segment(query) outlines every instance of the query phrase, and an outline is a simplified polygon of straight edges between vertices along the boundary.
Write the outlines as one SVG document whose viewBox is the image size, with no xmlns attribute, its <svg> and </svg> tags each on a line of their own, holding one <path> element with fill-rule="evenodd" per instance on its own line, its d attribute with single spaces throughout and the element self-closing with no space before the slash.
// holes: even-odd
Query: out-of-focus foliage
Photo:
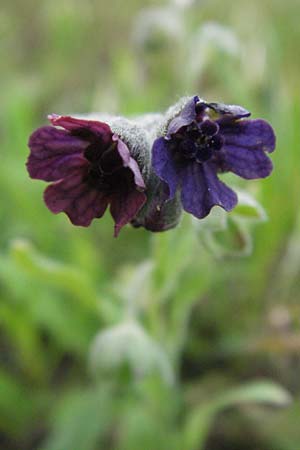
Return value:
<svg viewBox="0 0 300 450">
<path fill-rule="evenodd" d="M 300 347 L 300 237 L 299 216 L 300 160 L 299 25 L 300 5 L 298 0 L 183 1 L 94 1 L 64 0 L 40 1 L 2 0 L 0 15 L 1 147 L 0 323 L 1 341 L 0 391 L 0 448 L 6 450 L 170 450 L 295 450 L 299 447 Z M 274 174 L 267 180 L 246 183 L 231 176 L 224 176 L 240 190 L 240 205 L 229 215 L 217 210 L 207 219 L 197 223 L 186 215 L 177 229 L 158 235 L 126 227 L 117 240 L 112 238 L 112 220 L 108 217 L 94 222 L 89 229 L 74 228 L 64 215 L 53 216 L 42 203 L 43 184 L 28 178 L 24 164 L 28 153 L 27 140 L 34 128 L 46 123 L 47 113 L 106 111 L 132 115 L 166 108 L 183 94 L 196 94 L 207 99 L 239 104 L 272 122 L 278 137 Z"/>
</svg>

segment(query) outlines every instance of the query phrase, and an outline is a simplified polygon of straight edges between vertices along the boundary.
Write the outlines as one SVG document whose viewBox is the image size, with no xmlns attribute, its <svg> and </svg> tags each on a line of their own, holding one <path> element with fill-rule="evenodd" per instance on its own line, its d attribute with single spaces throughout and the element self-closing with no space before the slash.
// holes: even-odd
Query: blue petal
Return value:
<svg viewBox="0 0 300 450">
<path fill-rule="evenodd" d="M 155 140 L 153 145 L 152 152 L 152 164 L 155 172 L 162 180 L 166 182 L 169 188 L 169 198 L 174 198 L 180 179 L 179 169 L 177 169 L 172 156 L 171 152 L 168 147 L 167 141 L 162 137 Z"/>
<path fill-rule="evenodd" d="M 229 116 L 233 116 L 237 119 L 238 118 L 247 117 L 251 115 L 249 111 L 242 107 L 238 105 L 229 105 L 221 103 L 207 103 L 208 108 L 209 107 L 219 114 Z"/>
<path fill-rule="evenodd" d="M 199 219 L 203 218 L 208 215 L 212 207 L 216 205 L 220 206 L 227 211 L 229 211 L 233 209 L 237 203 L 237 196 L 234 191 L 233 191 L 217 178 L 214 166 L 209 163 L 202 164 L 192 163 L 185 168 L 182 175 L 182 189 L 181 198 L 184 209 Z"/>
<path fill-rule="evenodd" d="M 218 155 L 217 165 L 218 164 L 222 171 L 230 171 L 245 179 L 256 179 L 268 177 L 274 168 L 271 160 L 263 150 L 254 150 L 231 145 L 232 146 L 224 146 L 222 151 Z"/>
<path fill-rule="evenodd" d="M 223 123 L 219 120 L 221 134 L 225 139 L 225 145 L 232 147 L 242 147 L 254 150 L 262 150 L 266 152 L 272 152 L 275 148 L 275 144 L 276 138 L 273 129 L 269 123 L 262 119 L 257 119 L 253 120 L 243 120 L 227 122 Z"/>
<path fill-rule="evenodd" d="M 181 111 L 179 115 L 173 119 L 171 121 L 168 127 L 168 130 L 167 137 L 170 138 L 170 136 L 178 131 L 181 127 L 186 126 L 190 124 L 195 120 L 196 116 L 195 106 L 199 99 L 197 96 L 193 96 L 187 103 Z"/>
</svg>

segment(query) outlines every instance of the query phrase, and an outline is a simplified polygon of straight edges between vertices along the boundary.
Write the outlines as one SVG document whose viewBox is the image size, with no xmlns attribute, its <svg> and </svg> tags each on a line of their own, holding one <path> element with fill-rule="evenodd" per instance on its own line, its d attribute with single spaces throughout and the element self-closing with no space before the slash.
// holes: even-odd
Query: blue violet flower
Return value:
<svg viewBox="0 0 300 450">
<path fill-rule="evenodd" d="M 245 179 L 255 179 L 267 177 L 272 171 L 273 165 L 266 153 L 272 152 L 275 147 L 275 134 L 269 123 L 261 119 L 249 120 L 250 113 L 240 106 L 208 103 L 195 96 L 186 101 L 180 112 L 169 120 L 164 133 L 154 141 L 152 152 L 152 162 L 155 172 L 167 185 L 169 189 L 169 199 L 175 198 L 176 191 L 180 190 L 183 209 L 198 218 L 203 218 L 208 215 L 213 206 L 218 205 L 228 211 L 232 210 L 237 204 L 237 196 L 235 192 L 218 179 L 218 173 L 231 172 Z"/>
</svg>

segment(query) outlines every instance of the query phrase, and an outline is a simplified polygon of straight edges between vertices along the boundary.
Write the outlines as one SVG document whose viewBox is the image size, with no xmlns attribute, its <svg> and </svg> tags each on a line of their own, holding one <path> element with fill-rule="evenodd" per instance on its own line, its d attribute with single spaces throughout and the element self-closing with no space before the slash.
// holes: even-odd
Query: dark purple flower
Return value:
<svg viewBox="0 0 300 450">
<path fill-rule="evenodd" d="M 274 151 L 275 145 L 275 136 L 272 127 L 265 121 L 261 119 L 251 120 L 246 118 L 251 114 L 246 110 L 239 106 L 204 102 L 196 96 L 187 101 L 185 105 L 178 114 L 169 121 L 164 137 L 157 138 L 153 144 L 152 163 L 157 175 L 169 186 L 169 198 L 173 198 L 177 190 L 180 189 L 183 208 L 198 218 L 202 218 L 208 215 L 213 206 L 218 205 L 228 211 L 234 208 L 237 202 L 237 196 L 232 190 L 219 180 L 217 174 L 230 171 L 246 179 L 266 178 L 271 172 L 273 167 L 270 159 L 265 153 Z"/>
<path fill-rule="evenodd" d="M 64 211 L 68 216 L 73 224 L 88 227 L 93 219 L 102 217 L 109 204 L 111 214 L 115 222 L 115 236 L 117 236 L 121 228 L 132 220 L 146 201 L 144 180 L 136 160 L 131 157 L 130 152 L 126 144 L 113 132 L 108 124 L 98 121 L 78 119 L 68 116 L 51 115 L 49 118 L 53 126 L 45 126 L 38 129 L 32 134 L 29 140 L 30 153 L 27 163 L 27 168 L 31 178 L 52 182 L 46 189 L 44 193 L 44 199 L 48 208 L 55 214 Z"/>
</svg>

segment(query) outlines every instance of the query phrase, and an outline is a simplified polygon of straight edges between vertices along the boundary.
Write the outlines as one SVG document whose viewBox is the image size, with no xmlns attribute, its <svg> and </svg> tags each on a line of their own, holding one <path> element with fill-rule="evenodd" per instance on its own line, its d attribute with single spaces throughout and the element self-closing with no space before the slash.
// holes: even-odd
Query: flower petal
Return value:
<svg viewBox="0 0 300 450">
<path fill-rule="evenodd" d="M 31 151 L 27 161 L 27 169 L 31 178 L 47 181 L 56 181 L 70 174 L 79 167 L 86 165 L 88 163 L 82 155 L 85 148 L 87 147 L 88 143 L 79 138 L 74 136 L 63 130 L 59 130 L 50 126 L 38 128 L 31 136 L 28 144 Z"/>
<path fill-rule="evenodd" d="M 108 197 L 101 192 L 92 188 L 86 183 L 83 181 L 84 175 L 84 171 L 77 171 L 77 172 L 69 176 L 62 180 L 48 186 L 44 193 L 44 200 L 47 206 L 52 212 L 56 214 L 63 211 L 67 214 L 73 224 L 86 227 L 90 225 L 91 221 L 95 218 L 99 218 L 103 216 L 108 204 Z"/>
<path fill-rule="evenodd" d="M 196 217 L 201 219 L 208 215 L 212 207 L 216 205 L 220 206 L 227 211 L 229 211 L 233 209 L 237 203 L 237 196 L 232 190 L 219 180 L 212 165 L 208 163 L 204 164 L 193 163 L 189 165 L 184 169 L 182 177 L 182 189 L 181 198 L 183 207 L 187 212 L 191 213 Z"/>
<path fill-rule="evenodd" d="M 229 146 L 242 147 L 254 150 L 262 150 L 266 152 L 272 152 L 275 148 L 276 138 L 273 129 L 269 123 L 262 119 L 249 120 L 227 121 L 222 122 L 222 118 L 219 122 L 221 135 L 225 138 L 225 145 Z"/>
<path fill-rule="evenodd" d="M 96 135 L 101 137 L 104 144 L 108 144 L 111 139 L 112 133 L 109 125 L 103 122 L 92 120 L 79 119 L 74 117 L 68 116 L 62 116 L 54 114 L 50 114 L 48 118 L 54 126 L 59 126 L 64 128 L 69 131 L 73 132 L 77 132 L 81 131 L 85 132 L 89 132 Z"/>
<path fill-rule="evenodd" d="M 217 113 L 223 115 L 230 116 L 234 116 L 236 119 L 244 117 L 248 117 L 252 114 L 249 111 L 242 107 L 238 105 L 229 105 L 221 103 L 206 103 L 207 106 L 212 109 Z"/>
<path fill-rule="evenodd" d="M 176 133 L 181 127 L 186 126 L 193 122 L 194 119 L 195 121 L 196 115 L 195 106 L 198 101 L 199 101 L 199 97 L 197 96 L 193 96 L 187 103 L 184 107 L 179 114 L 179 115 L 172 119 L 170 123 L 169 124 L 168 129 L 167 138 L 170 138 L 172 134 Z"/>
<path fill-rule="evenodd" d="M 221 152 L 220 151 L 217 157 L 217 164 L 221 170 L 225 172 L 230 171 L 245 179 L 256 179 L 268 177 L 274 168 L 271 160 L 263 150 L 256 150 L 230 145 L 231 146 L 226 145 Z"/>
<path fill-rule="evenodd" d="M 120 192 L 112 197 L 111 202 L 110 211 L 113 218 L 115 222 L 115 227 L 114 236 L 117 237 L 122 227 L 128 223 L 133 220 L 137 213 L 141 208 L 144 204 L 146 200 L 146 195 L 135 189 L 128 192 Z"/>
<path fill-rule="evenodd" d="M 180 173 L 175 164 L 172 156 L 171 152 L 168 147 L 168 142 L 162 136 L 154 141 L 152 152 L 152 164 L 154 169 L 156 173 L 162 180 L 166 182 L 169 188 L 170 193 L 169 198 L 174 198 L 180 179 Z"/>
<path fill-rule="evenodd" d="M 140 169 L 135 159 L 131 157 L 129 150 L 126 144 L 115 134 L 111 137 L 113 141 L 117 142 L 117 149 L 121 158 L 122 158 L 123 162 L 123 167 L 128 167 L 132 172 L 134 176 L 134 181 L 137 188 L 141 190 L 144 190 L 146 186 L 145 185 Z"/>
</svg>

